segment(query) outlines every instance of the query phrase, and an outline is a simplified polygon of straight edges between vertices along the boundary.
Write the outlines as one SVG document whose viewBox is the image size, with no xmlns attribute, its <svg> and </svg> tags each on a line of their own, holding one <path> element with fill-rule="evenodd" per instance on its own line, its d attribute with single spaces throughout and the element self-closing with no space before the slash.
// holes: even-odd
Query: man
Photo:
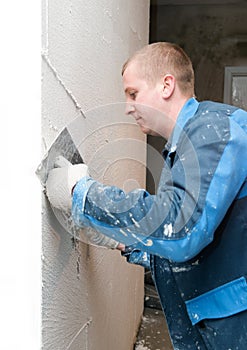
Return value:
<svg viewBox="0 0 247 350">
<path fill-rule="evenodd" d="M 157 194 L 152 196 L 141 188 L 126 194 L 118 188 L 101 184 L 87 176 L 87 165 L 81 165 L 57 168 L 50 172 L 47 183 L 47 195 L 53 205 L 62 209 L 72 210 L 73 219 L 78 226 L 91 226 L 109 238 L 105 245 L 121 249 L 129 262 L 150 266 L 155 283 L 167 321 L 174 349 L 182 349 L 245 350 L 247 345 L 247 154 L 247 112 L 232 106 L 208 101 L 199 103 L 194 97 L 194 74 L 191 61 L 181 48 L 172 43 L 157 43 L 146 46 L 139 51 L 124 65 L 122 73 L 126 100 L 126 113 L 134 117 L 144 134 L 160 135 L 168 140 L 163 151 L 164 163 Z"/>
</svg>

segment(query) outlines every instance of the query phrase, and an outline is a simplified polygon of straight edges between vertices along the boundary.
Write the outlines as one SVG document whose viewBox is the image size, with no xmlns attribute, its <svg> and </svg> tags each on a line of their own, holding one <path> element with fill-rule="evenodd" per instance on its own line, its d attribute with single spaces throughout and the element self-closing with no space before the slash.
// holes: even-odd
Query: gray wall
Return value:
<svg viewBox="0 0 247 350">
<path fill-rule="evenodd" d="M 172 1 L 160 0 L 154 1 L 150 4 L 164 4 L 162 5 L 152 5 L 150 13 L 150 42 L 165 41 L 175 42 L 181 46 L 191 58 L 195 72 L 195 92 L 198 100 L 211 100 L 223 102 L 224 88 L 224 80 L 225 66 L 247 66 L 247 5 L 246 1 L 240 0 L 235 0 L 233 4 L 214 4 L 220 1 L 176 1 L 177 5 L 171 5 Z M 164 140 L 156 137 L 148 137 L 148 142 L 149 146 L 161 151 L 164 145 Z M 147 187 L 150 192 L 155 192 L 155 182 L 152 175 L 147 174 Z M 153 160 L 148 151 L 148 159 L 147 163 L 149 168 Z M 159 169 L 162 165 L 162 161 L 153 165 Z M 184 3 L 190 3 L 190 5 L 184 5 Z M 204 6 L 199 4 L 204 2 Z M 213 4 L 205 5 L 211 2 Z M 171 3 L 166 5 L 164 3 Z"/>
<path fill-rule="evenodd" d="M 247 27 L 246 23 L 247 13 L 247 3 L 243 4 L 225 5 L 205 5 L 153 6 L 151 8 L 151 16 L 150 41 L 168 41 L 175 42 L 183 47 L 192 60 L 195 71 L 196 83 L 196 95 L 199 100 L 209 99 L 219 101 L 223 101 L 224 74 L 224 66 L 247 65 Z"/>
</svg>

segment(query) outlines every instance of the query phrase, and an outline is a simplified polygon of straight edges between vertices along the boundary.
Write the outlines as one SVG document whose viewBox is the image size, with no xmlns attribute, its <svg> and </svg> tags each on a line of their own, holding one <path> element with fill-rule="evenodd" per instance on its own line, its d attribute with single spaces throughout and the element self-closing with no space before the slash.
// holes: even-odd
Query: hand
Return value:
<svg viewBox="0 0 247 350">
<path fill-rule="evenodd" d="M 53 207 L 66 211 L 71 211 L 72 201 L 72 190 L 78 181 L 83 177 L 88 175 L 88 169 L 87 165 L 83 164 L 79 164 L 73 165 L 63 157 L 61 156 L 56 159 L 54 165 L 54 169 L 50 170 L 46 184 L 46 193 L 49 200 Z"/>
<path fill-rule="evenodd" d="M 126 247 L 125 246 L 124 244 L 120 243 L 119 243 L 116 248 L 117 249 L 123 252 L 124 252 Z"/>
<path fill-rule="evenodd" d="M 109 237 L 100 232 L 88 227 L 83 233 L 88 241 L 88 243 L 99 246 L 111 249 L 119 249 L 119 246 L 123 245 L 112 238 Z"/>
</svg>

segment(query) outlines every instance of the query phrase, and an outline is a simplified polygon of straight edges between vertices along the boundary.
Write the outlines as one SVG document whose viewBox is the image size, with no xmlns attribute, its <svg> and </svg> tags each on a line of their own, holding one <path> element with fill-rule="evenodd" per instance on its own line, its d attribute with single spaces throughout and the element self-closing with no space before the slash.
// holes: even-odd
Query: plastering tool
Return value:
<svg viewBox="0 0 247 350">
<path fill-rule="evenodd" d="M 64 157 L 68 161 L 73 164 L 84 163 L 80 153 L 77 148 L 67 127 L 65 127 L 53 143 L 41 162 L 36 171 L 36 174 L 40 180 L 45 192 L 45 185 L 48 175 L 49 171 L 54 167 L 54 163 L 56 159 L 60 156 Z M 51 206 L 51 208 L 49 220 L 54 230 L 58 232 L 62 229 L 64 229 L 68 232 L 75 238 L 80 238 L 79 229 L 75 227 L 71 218 L 70 214 L 62 211 L 58 209 Z"/>
<path fill-rule="evenodd" d="M 73 164 L 84 163 L 82 158 L 73 140 L 71 135 L 66 126 L 55 140 L 41 162 L 36 171 L 36 173 L 41 182 L 44 187 L 47 179 L 47 177 L 49 172 L 54 166 L 55 159 L 59 156 L 63 156 L 66 159 Z"/>
</svg>

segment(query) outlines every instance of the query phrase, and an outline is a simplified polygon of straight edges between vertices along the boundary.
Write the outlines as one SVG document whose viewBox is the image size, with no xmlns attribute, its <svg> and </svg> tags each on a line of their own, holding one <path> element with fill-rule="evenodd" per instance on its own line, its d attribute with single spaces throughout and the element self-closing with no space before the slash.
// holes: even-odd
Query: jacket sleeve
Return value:
<svg viewBox="0 0 247 350">
<path fill-rule="evenodd" d="M 140 189 L 126 193 L 117 187 L 111 186 L 106 186 L 88 177 L 83 177 L 77 184 L 74 190 L 73 195 L 72 215 L 75 222 L 78 226 L 89 226 L 116 240 L 129 246 L 142 241 L 146 232 L 141 222 L 147 215 L 152 206 L 153 198 L 149 193 L 142 189 Z M 141 236 L 138 235 L 142 232 Z"/>
<path fill-rule="evenodd" d="M 214 111 L 205 116 L 204 122 L 192 121 L 183 132 L 180 137 L 176 151 L 168 153 L 162 173 L 157 195 L 153 196 L 141 189 L 136 190 L 126 194 L 119 187 L 105 186 L 89 178 L 84 178 L 76 185 L 73 196 L 72 215 L 75 222 L 78 226 L 90 226 L 108 236 L 127 245 L 151 254 L 155 254 L 177 262 L 187 261 L 196 255 L 213 240 L 215 230 L 222 220 L 245 180 L 247 175 L 247 167 L 246 162 L 239 162 L 239 159 L 247 159 L 247 141 L 246 132 L 233 120 L 223 117 Z"/>
</svg>

